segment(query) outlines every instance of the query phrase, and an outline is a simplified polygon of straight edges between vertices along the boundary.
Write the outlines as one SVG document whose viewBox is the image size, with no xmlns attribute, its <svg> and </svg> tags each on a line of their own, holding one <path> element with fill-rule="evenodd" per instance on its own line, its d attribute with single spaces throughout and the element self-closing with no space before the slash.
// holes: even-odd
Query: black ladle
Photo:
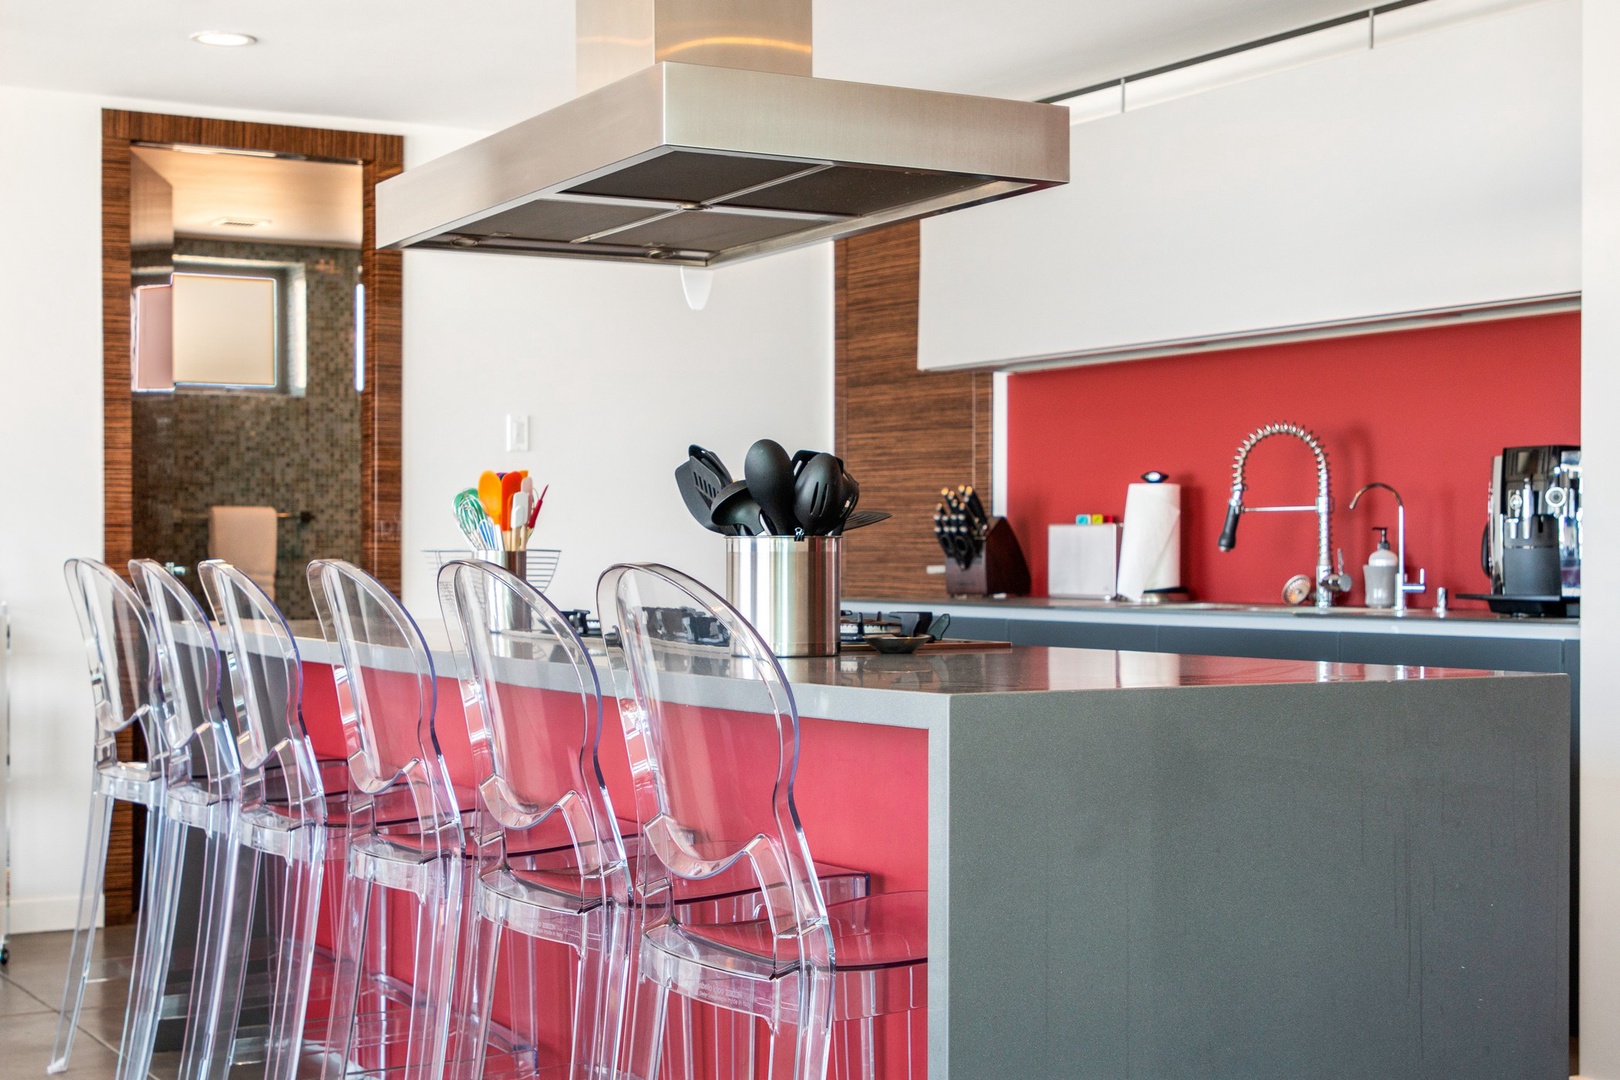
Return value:
<svg viewBox="0 0 1620 1080">
<path fill-rule="evenodd" d="M 778 535 L 792 535 L 799 526 L 794 511 L 795 485 L 793 462 L 783 447 L 772 439 L 760 439 L 750 447 L 745 460 L 744 475 L 748 490 L 758 504 L 769 532 Z"/>
<path fill-rule="evenodd" d="M 710 509 L 711 521 L 715 530 L 735 535 L 754 536 L 760 532 L 760 506 L 750 492 L 746 481 L 735 481 L 720 491 Z"/>
</svg>

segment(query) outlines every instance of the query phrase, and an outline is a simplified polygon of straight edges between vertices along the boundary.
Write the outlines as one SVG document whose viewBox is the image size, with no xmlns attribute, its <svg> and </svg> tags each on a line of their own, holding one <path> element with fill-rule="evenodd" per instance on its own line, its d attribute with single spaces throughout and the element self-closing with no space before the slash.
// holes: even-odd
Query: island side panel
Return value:
<svg viewBox="0 0 1620 1080">
<path fill-rule="evenodd" d="M 1186 1077 L 1249 1079 L 1313 1077 L 1567 1076 L 1569 737 L 1567 678 L 1544 676 L 960 697 L 953 699 L 950 730 L 949 1075 L 956 1077 Z"/>
</svg>

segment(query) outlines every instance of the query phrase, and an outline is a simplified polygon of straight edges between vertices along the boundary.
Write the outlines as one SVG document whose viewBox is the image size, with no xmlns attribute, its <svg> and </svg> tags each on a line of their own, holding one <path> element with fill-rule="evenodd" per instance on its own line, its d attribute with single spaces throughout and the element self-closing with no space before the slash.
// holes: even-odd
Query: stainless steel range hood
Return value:
<svg viewBox="0 0 1620 1080">
<path fill-rule="evenodd" d="M 810 0 L 577 0 L 580 97 L 376 186 L 376 226 L 378 247 L 461 249 L 522 254 L 714 265 L 1065 183 L 1069 174 L 1068 111 L 1060 106 L 810 78 Z"/>
</svg>

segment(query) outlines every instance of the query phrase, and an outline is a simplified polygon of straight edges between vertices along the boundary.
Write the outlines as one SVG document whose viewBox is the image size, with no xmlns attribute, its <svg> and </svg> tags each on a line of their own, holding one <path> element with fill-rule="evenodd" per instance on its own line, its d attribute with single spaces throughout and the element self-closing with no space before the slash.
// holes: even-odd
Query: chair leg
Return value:
<svg viewBox="0 0 1620 1080">
<path fill-rule="evenodd" d="M 96 915 L 102 896 L 105 864 L 113 800 L 110 796 L 92 795 L 80 892 L 59 1020 L 52 1057 L 47 1069 L 48 1074 L 65 1072 L 68 1065 L 90 971 L 91 959 L 96 932 Z"/>
<path fill-rule="evenodd" d="M 619 1059 L 624 1032 L 629 982 L 629 943 L 631 915 L 623 906 L 609 903 L 584 918 L 577 962 L 571 1060 L 577 1075 L 612 1078 Z"/>
<path fill-rule="evenodd" d="M 117 1080 L 146 1080 L 150 1067 L 171 959 L 179 887 L 183 869 L 188 826 L 168 815 L 154 813 L 148 824 L 150 844 L 142 900 L 143 909 L 138 926 L 129 998 L 115 1076 Z"/>
<path fill-rule="evenodd" d="M 466 1049 L 466 1056 L 471 1065 L 470 1076 L 483 1077 L 488 1053 L 499 956 L 503 937 L 503 926 L 498 922 L 486 919 L 475 911 L 469 927 L 472 937 L 469 950 L 473 967 L 464 981 L 470 1001 L 465 1020 L 470 1045 Z"/>
<path fill-rule="evenodd" d="M 801 982 L 798 1023 L 792 1030 L 791 1069 L 777 1073 L 774 1053 L 771 1076 L 788 1080 L 826 1080 L 829 1068 L 832 1037 L 832 1011 L 833 979 L 829 973 L 801 974 Z M 773 1033 L 772 1045 L 787 1041 Z"/>
<path fill-rule="evenodd" d="M 421 890 L 414 955 L 413 1000 L 407 1037 L 404 1080 L 443 1080 L 446 1070 L 447 1047 L 453 1000 L 453 974 L 459 927 L 461 861 L 460 857 L 442 857 L 424 867 L 425 879 Z"/>
<path fill-rule="evenodd" d="M 855 1023 L 857 1042 L 851 1065 L 850 1075 L 865 1080 L 877 1077 L 876 1060 L 876 1043 L 875 1020 L 871 1017 L 864 1017 Z"/>
<path fill-rule="evenodd" d="M 202 897 L 199 911 L 190 995 L 179 1077 L 183 1080 L 224 1080 L 232 1060 L 259 860 L 257 851 L 242 849 L 236 838 L 232 811 L 223 808 L 207 835 Z"/>
<path fill-rule="evenodd" d="M 671 994 L 665 987 L 651 987 L 652 1005 L 650 1022 L 643 1033 L 646 1037 L 645 1048 L 646 1060 L 642 1072 L 632 1072 L 644 1080 L 660 1080 L 666 1048 L 669 1009 Z M 679 1061 L 690 1057 L 690 1033 L 689 1012 L 685 1024 L 677 1025 L 679 1030 L 673 1055 Z M 690 1080 L 690 1066 L 678 1080 Z"/>
<path fill-rule="evenodd" d="M 347 1073 L 351 1049 L 354 1045 L 356 1018 L 369 919 L 374 890 L 372 882 L 350 875 L 344 887 L 342 918 L 335 935 L 331 997 L 322 1074 L 323 1080 L 338 1080 Z"/>
<path fill-rule="evenodd" d="M 277 937 L 273 951 L 271 984 L 272 992 L 266 1054 L 265 1080 L 294 1080 L 300 1060 L 316 943 L 324 863 L 325 829 L 311 826 L 300 849 L 286 863 L 279 918 L 274 924 Z"/>
</svg>

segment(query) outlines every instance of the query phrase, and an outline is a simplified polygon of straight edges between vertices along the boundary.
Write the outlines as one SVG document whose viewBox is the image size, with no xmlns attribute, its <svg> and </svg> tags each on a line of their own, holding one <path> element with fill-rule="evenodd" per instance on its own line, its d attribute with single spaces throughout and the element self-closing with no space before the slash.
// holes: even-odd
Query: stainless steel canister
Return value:
<svg viewBox="0 0 1620 1080">
<path fill-rule="evenodd" d="M 778 657 L 828 656 L 837 654 L 839 641 L 840 561 L 840 537 L 815 536 L 798 539 L 785 536 L 727 537 L 727 599 L 750 621 Z"/>
<path fill-rule="evenodd" d="M 490 584 L 485 601 L 491 631 L 531 629 L 528 607 L 519 603 L 506 587 Z M 485 550 L 476 553 L 478 559 L 498 565 L 521 580 L 527 580 L 528 550 Z"/>
</svg>

